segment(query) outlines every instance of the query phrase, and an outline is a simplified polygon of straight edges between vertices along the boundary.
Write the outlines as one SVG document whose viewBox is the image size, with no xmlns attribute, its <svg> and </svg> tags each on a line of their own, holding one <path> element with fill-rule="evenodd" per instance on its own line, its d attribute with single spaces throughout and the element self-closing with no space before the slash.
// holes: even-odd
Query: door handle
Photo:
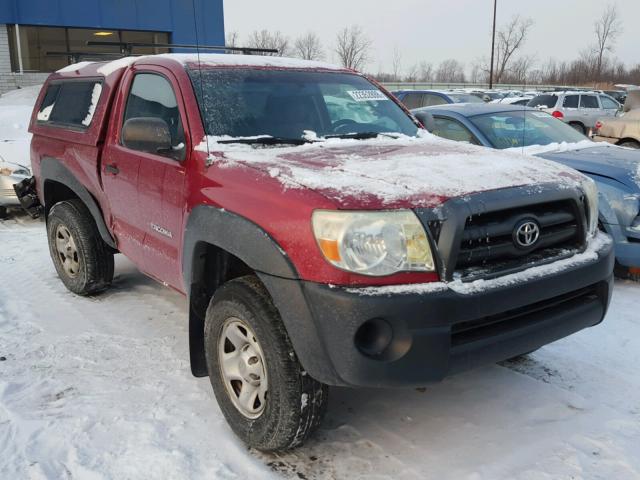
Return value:
<svg viewBox="0 0 640 480">
<path fill-rule="evenodd" d="M 119 173 L 119 168 L 114 164 L 107 164 L 105 167 L 106 172 L 116 175 Z"/>
</svg>

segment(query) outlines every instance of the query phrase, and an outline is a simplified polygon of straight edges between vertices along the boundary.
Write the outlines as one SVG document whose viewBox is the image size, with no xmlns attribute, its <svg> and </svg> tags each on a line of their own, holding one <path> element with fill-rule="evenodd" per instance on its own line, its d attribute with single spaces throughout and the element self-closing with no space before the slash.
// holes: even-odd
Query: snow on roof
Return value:
<svg viewBox="0 0 640 480">
<path fill-rule="evenodd" d="M 172 59 L 184 65 L 199 62 L 203 65 L 208 66 L 234 66 L 232 65 L 244 66 L 314 69 L 344 70 L 344 68 L 330 63 L 304 60 L 295 58 L 271 56 L 253 55 L 221 54 L 203 53 L 199 54 L 189 53 L 191 54 L 159 54 L 154 57 Z"/>
<path fill-rule="evenodd" d="M 450 198 L 478 192 L 518 186 L 532 186 L 535 190 L 541 183 L 553 183 L 566 187 L 577 186 L 582 180 L 582 175 L 558 163 L 539 159 L 532 161 L 527 157 L 445 140 L 427 133 L 421 133 L 420 137 L 379 138 L 370 140 L 356 140 L 332 139 L 296 147 L 268 148 L 255 148 L 250 145 L 219 143 L 220 138 L 209 137 L 209 151 L 214 152 L 213 159 L 220 167 L 245 165 L 261 169 L 277 180 L 286 188 L 308 188 L 331 193 L 331 197 L 339 201 L 364 195 L 374 196 L 387 206 L 406 201 L 414 202 L 414 206 L 431 206 L 441 202 L 433 199 L 440 197 Z M 196 149 L 206 151 L 206 140 Z"/>
<path fill-rule="evenodd" d="M 138 61 L 159 58 L 173 60 L 184 66 L 199 63 L 204 66 L 246 66 L 303 69 L 345 70 L 344 68 L 333 64 L 323 62 L 303 60 L 295 58 L 254 55 L 218 54 L 207 53 L 194 54 L 172 54 L 163 54 L 125 57 L 102 64 L 97 70 L 99 74 L 107 76 L 120 69 L 128 67 Z M 61 73 L 75 71 L 92 63 L 93 62 L 81 62 L 57 71 Z"/>
<path fill-rule="evenodd" d="M 94 63 L 95 62 L 89 61 L 82 61 L 67 66 L 60 69 L 55 72 L 58 73 L 65 73 L 74 72 Z"/>
</svg>

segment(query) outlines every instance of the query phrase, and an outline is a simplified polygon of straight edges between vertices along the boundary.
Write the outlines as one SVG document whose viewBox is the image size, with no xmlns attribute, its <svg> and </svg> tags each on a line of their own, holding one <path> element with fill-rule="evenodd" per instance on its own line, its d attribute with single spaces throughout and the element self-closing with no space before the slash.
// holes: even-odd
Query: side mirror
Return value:
<svg viewBox="0 0 640 480">
<path fill-rule="evenodd" d="M 436 126 L 434 118 L 432 114 L 428 112 L 424 111 L 413 111 L 414 115 L 422 124 L 429 132 L 433 132 Z"/>
<path fill-rule="evenodd" d="M 136 117 L 126 121 L 122 129 L 122 141 L 123 145 L 131 149 L 151 153 L 157 153 L 171 150 L 171 136 L 167 122 L 159 118 L 152 118 Z"/>
</svg>

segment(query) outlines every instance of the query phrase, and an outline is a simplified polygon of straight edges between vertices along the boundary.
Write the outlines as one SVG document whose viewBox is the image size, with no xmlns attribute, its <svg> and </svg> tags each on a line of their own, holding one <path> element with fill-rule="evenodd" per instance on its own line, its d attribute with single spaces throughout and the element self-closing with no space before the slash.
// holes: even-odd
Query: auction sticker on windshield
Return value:
<svg viewBox="0 0 640 480">
<path fill-rule="evenodd" d="M 356 90 L 346 92 L 356 101 L 361 102 L 374 101 L 389 100 L 385 94 L 378 90 Z"/>
</svg>

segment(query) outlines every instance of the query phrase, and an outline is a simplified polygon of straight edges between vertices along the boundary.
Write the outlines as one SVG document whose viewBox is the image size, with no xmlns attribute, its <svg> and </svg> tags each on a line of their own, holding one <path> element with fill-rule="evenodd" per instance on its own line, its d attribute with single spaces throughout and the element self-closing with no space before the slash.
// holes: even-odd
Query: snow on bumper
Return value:
<svg viewBox="0 0 640 480">
<path fill-rule="evenodd" d="M 610 302 L 614 258 L 612 243 L 606 235 L 597 235 L 582 254 L 494 280 L 473 282 L 465 285 L 460 282 L 358 289 L 333 287 L 314 283 L 265 276 L 263 280 L 272 294 L 286 324 L 297 354 L 306 370 L 316 379 L 332 385 L 385 387 L 396 386 L 418 386 L 441 380 L 451 374 L 517 356 L 601 322 Z"/>
</svg>

